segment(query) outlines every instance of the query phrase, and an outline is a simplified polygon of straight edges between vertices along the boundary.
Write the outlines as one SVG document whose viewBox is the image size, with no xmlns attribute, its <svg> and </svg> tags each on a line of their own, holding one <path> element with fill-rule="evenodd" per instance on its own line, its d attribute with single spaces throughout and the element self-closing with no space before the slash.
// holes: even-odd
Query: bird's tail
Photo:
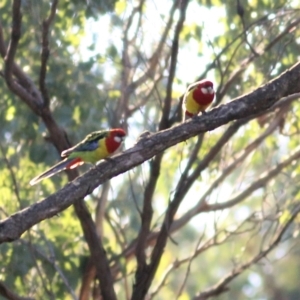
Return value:
<svg viewBox="0 0 300 300">
<path fill-rule="evenodd" d="M 53 175 L 62 171 L 66 169 L 71 169 L 75 168 L 80 165 L 84 163 L 80 158 L 66 158 L 66 159 L 60 162 L 49 169 L 38 176 L 34 178 L 30 181 L 30 185 L 34 185 L 40 181 L 46 178 L 53 176 Z"/>
</svg>

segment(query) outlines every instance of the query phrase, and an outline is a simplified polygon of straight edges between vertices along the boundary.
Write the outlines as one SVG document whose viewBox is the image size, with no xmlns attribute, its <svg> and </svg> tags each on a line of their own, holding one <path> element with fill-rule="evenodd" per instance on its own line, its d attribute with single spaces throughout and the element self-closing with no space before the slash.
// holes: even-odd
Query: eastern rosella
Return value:
<svg viewBox="0 0 300 300">
<path fill-rule="evenodd" d="M 51 177 L 53 175 L 66 169 L 72 169 L 77 167 L 85 163 L 91 163 L 93 164 L 100 160 L 108 157 L 114 153 L 119 147 L 122 143 L 126 134 L 123 129 L 118 128 L 105 131 L 96 131 L 91 133 L 84 138 L 85 139 L 73 147 L 63 151 L 61 154 L 62 157 L 66 157 L 65 159 L 30 181 L 30 185 L 33 185 L 45 178 Z"/>
<path fill-rule="evenodd" d="M 186 91 L 183 98 L 183 123 L 187 117 L 192 117 L 196 115 L 201 111 L 203 113 L 206 109 L 212 102 L 214 98 L 215 94 L 213 87 L 213 83 L 206 79 L 199 81 L 194 83 L 189 86 Z"/>
</svg>

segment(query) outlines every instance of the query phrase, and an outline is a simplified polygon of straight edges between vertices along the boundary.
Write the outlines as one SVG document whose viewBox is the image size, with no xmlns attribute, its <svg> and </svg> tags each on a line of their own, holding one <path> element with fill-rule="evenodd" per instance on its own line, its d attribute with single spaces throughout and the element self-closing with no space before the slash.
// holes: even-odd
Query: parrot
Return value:
<svg viewBox="0 0 300 300">
<path fill-rule="evenodd" d="M 66 169 L 73 169 L 85 163 L 90 163 L 94 164 L 100 160 L 107 158 L 113 154 L 119 147 L 122 143 L 126 135 L 125 131 L 120 128 L 115 128 L 115 129 L 96 131 L 89 134 L 80 142 L 71 148 L 70 148 L 61 152 L 61 157 L 66 158 L 30 181 L 30 185 L 33 185 L 44 179 L 52 176 Z"/>
<path fill-rule="evenodd" d="M 213 84 L 210 80 L 204 79 L 205 80 L 198 81 L 190 85 L 187 89 L 184 95 L 182 109 L 183 107 L 183 123 L 187 117 L 192 117 L 198 115 L 199 112 L 205 113 L 206 108 L 211 104 L 215 96 L 215 92 L 213 88 Z"/>
</svg>

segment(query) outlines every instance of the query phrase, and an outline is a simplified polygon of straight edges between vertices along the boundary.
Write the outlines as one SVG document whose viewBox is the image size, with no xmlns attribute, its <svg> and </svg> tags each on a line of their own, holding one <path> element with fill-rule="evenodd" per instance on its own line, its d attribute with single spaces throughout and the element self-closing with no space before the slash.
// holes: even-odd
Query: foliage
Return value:
<svg viewBox="0 0 300 300">
<path fill-rule="evenodd" d="M 160 132 L 174 128 L 180 123 L 182 96 L 188 84 L 206 77 L 215 81 L 216 97 L 213 106 L 227 105 L 233 99 L 248 94 L 253 95 L 259 86 L 272 84 L 272 80 L 294 65 L 299 59 L 299 32 L 300 14 L 294 1 L 229 1 L 225 4 L 220 1 L 63 1 L 16 1 L 1 2 L 0 33 L 1 74 L 0 87 L 0 153 L 1 237 L 0 256 L 2 263 L 0 282 L 0 295 L 9 299 L 18 299 L 22 296 L 38 299 L 46 296 L 52 299 L 99 299 L 99 294 L 111 293 L 109 282 L 110 274 L 116 295 L 106 299 L 141 299 L 147 295 L 151 299 L 203 299 L 276 298 L 297 299 L 298 294 L 299 194 L 299 108 L 297 88 L 289 90 L 285 97 L 272 106 L 240 118 L 212 131 L 199 134 L 168 149 L 100 186 L 80 201 L 74 201 L 74 208 L 59 209 L 59 214 L 49 219 L 51 212 L 45 212 L 44 221 L 37 221 L 19 238 L 10 243 L 4 242 L 4 222 L 25 208 L 34 208 L 34 203 L 48 198 L 74 178 L 78 173 L 59 174 L 31 188 L 28 181 L 59 160 L 59 152 L 82 139 L 88 132 L 110 127 L 123 127 L 129 134 L 124 148 L 131 148 L 143 131 Z M 22 14 L 20 38 L 16 34 L 18 15 L 19 10 Z M 100 275 L 101 263 L 110 265 L 110 273 Z M 20 93 L 18 87 L 24 88 L 30 101 Z M 102 276 L 108 276 L 107 291 Z M 9 82 L 9 71 L 16 87 Z M 82 167 L 79 172 L 88 171 L 90 167 Z M 15 56 L 9 49 L 15 47 Z"/>
</svg>

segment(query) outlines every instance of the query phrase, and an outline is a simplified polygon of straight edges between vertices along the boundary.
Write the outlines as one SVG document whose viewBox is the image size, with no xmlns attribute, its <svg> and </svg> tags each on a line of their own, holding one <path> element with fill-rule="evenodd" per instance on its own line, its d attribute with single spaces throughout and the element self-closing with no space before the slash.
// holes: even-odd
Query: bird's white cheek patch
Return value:
<svg viewBox="0 0 300 300">
<path fill-rule="evenodd" d="M 214 93 L 214 89 L 210 87 L 208 90 L 209 94 L 213 94 Z"/>
<path fill-rule="evenodd" d="M 201 88 L 202 93 L 204 94 L 208 94 L 208 90 L 205 88 Z"/>
<path fill-rule="evenodd" d="M 122 142 L 122 138 L 121 138 L 117 136 L 115 136 L 114 139 L 115 142 L 120 143 Z"/>
</svg>

